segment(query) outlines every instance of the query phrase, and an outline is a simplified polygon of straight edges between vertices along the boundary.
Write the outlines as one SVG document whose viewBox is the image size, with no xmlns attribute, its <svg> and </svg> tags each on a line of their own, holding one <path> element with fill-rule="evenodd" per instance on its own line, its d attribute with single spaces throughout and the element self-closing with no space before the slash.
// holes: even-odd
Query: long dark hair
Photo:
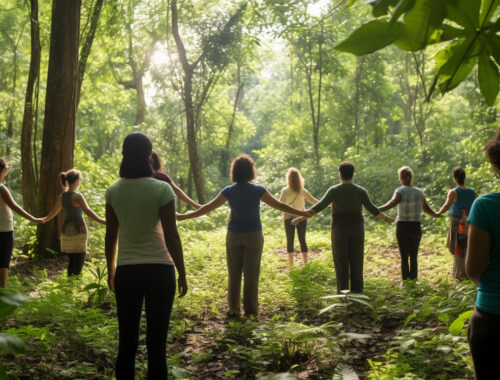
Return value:
<svg viewBox="0 0 500 380">
<path fill-rule="evenodd" d="M 151 163 L 152 143 L 148 136 L 140 132 L 135 132 L 126 136 L 123 143 L 122 155 L 123 157 L 121 162 L 119 175 L 123 178 L 132 178 L 151 177 L 153 173 Z"/>
</svg>

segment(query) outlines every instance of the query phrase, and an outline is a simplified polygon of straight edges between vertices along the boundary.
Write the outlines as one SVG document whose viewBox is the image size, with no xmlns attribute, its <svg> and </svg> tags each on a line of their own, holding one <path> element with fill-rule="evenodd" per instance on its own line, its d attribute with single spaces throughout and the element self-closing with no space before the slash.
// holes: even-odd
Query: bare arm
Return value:
<svg viewBox="0 0 500 380">
<path fill-rule="evenodd" d="M 376 218 L 383 220 L 389 223 L 390 223 L 394 222 L 394 218 L 387 215 L 382 212 L 380 212 L 380 213 L 376 215 Z"/>
<path fill-rule="evenodd" d="M 54 206 L 52 209 L 44 219 L 43 218 L 44 223 L 48 222 L 49 221 L 59 214 L 62 208 L 62 195 L 61 193 L 58 197 Z"/>
<path fill-rule="evenodd" d="M 439 217 L 440 215 L 434 212 L 430 207 L 427 202 L 425 198 L 424 197 L 423 204 L 423 211 L 429 215 L 435 218 Z"/>
<path fill-rule="evenodd" d="M 317 199 L 311 195 L 309 191 L 304 191 L 304 193 L 306 200 L 310 203 L 314 205 L 315 204 L 318 202 L 318 199 Z"/>
<path fill-rule="evenodd" d="M 6 187 L 2 186 L 0 189 L 0 195 L 6 204 L 14 211 L 21 216 L 31 221 L 39 223 L 42 223 L 43 219 L 37 218 L 34 217 L 17 204 L 10 193 Z"/>
<path fill-rule="evenodd" d="M 108 285 L 111 290 L 114 291 L 114 279 L 116 267 L 115 261 L 116 253 L 116 249 L 119 227 L 119 223 L 116 215 L 111 205 L 106 204 L 106 220 L 105 249 L 105 255 L 107 264 L 108 280 Z"/>
<path fill-rule="evenodd" d="M 186 194 L 172 181 L 170 184 L 174 192 L 179 199 L 188 205 L 189 205 L 195 208 L 196 209 L 198 209 L 202 206 L 193 200 Z"/>
<path fill-rule="evenodd" d="M 440 209 L 437 214 L 441 215 L 442 214 L 449 210 L 453 203 L 455 203 L 457 199 L 457 194 L 455 190 L 453 189 L 452 189 L 448 192 L 446 201 Z"/>
<path fill-rule="evenodd" d="M 179 297 L 183 297 L 186 293 L 188 288 L 186 277 L 183 254 L 182 246 L 176 223 L 175 202 L 173 200 L 160 208 L 160 218 L 164 234 L 165 242 L 176 267 L 178 274 L 178 285 Z"/>
<path fill-rule="evenodd" d="M 392 199 L 382 206 L 377 208 L 382 212 L 385 211 L 394 207 L 398 205 L 402 200 L 402 195 L 399 193 L 395 192 Z"/>
<path fill-rule="evenodd" d="M 189 219 L 204 215 L 211 211 L 212 211 L 224 204 L 228 199 L 220 192 L 213 200 L 206 204 L 201 207 L 195 211 L 188 212 L 184 214 L 177 214 L 177 220 L 182 220 Z"/>
<path fill-rule="evenodd" d="M 307 210 L 298 210 L 292 207 L 285 203 L 280 201 L 275 198 L 267 191 L 266 191 L 261 198 L 262 201 L 268 205 L 280 211 L 286 212 L 288 214 L 299 216 L 303 216 L 308 217 L 311 213 Z"/>
<path fill-rule="evenodd" d="M 92 219 L 102 224 L 106 224 L 106 220 L 101 218 L 97 215 L 95 213 L 88 205 L 83 195 L 81 194 L 76 194 L 74 197 L 79 208 L 80 207 L 84 213 Z"/>
<path fill-rule="evenodd" d="M 465 266 L 467 275 L 474 283 L 478 284 L 480 279 L 487 269 L 488 260 L 491 246 L 491 238 L 490 233 L 472 224 L 469 225 L 467 252 Z"/>
</svg>

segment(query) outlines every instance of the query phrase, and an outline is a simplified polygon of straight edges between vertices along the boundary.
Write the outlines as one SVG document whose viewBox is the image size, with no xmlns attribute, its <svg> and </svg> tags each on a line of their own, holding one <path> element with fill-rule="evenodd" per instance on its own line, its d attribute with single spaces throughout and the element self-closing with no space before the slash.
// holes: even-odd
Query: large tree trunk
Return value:
<svg viewBox="0 0 500 380">
<path fill-rule="evenodd" d="M 51 34 L 44 124 L 40 175 L 39 198 L 38 202 L 40 214 L 46 215 L 53 206 L 61 189 L 58 178 L 59 172 L 72 168 L 74 156 L 75 134 L 75 121 L 77 106 L 79 33 L 81 0 L 53 0 Z M 39 227 L 38 234 L 40 252 L 44 252 L 47 247 L 53 250 L 59 250 L 57 221 L 62 219 L 60 215 L 59 218 Z"/>
<path fill-rule="evenodd" d="M 183 99 L 185 107 L 188 148 L 189 157 L 191 170 L 193 175 L 194 183 L 199 203 L 205 203 L 204 192 L 203 179 L 200 159 L 198 153 L 195 130 L 196 122 L 195 110 L 193 104 L 192 84 L 193 74 L 193 66 L 189 64 L 183 43 L 179 34 L 178 23 L 177 0 L 172 0 L 171 4 L 172 20 L 172 31 L 176 44 L 184 73 Z"/>
<path fill-rule="evenodd" d="M 37 186 L 33 164 L 32 137 L 34 119 L 36 120 L 38 110 L 36 106 L 39 102 L 34 99 L 35 87 L 38 83 L 40 70 L 40 57 L 41 53 L 39 24 L 38 19 L 38 0 L 31 0 L 29 12 L 31 23 L 31 49 L 30 66 L 28 80 L 25 97 L 25 105 L 23 119 L 21 138 L 21 154 L 22 176 L 22 184 L 23 204 L 25 209 L 32 213 L 37 209 L 36 204 L 36 188 Z"/>
</svg>

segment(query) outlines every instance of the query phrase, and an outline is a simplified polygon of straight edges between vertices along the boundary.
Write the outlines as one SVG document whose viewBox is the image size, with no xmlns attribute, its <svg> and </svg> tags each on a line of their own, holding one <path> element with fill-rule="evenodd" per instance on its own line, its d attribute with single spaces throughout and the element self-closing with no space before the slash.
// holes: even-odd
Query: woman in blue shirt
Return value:
<svg viewBox="0 0 500 380">
<path fill-rule="evenodd" d="M 465 266 L 468 277 L 478 285 L 475 309 L 471 319 L 469 330 L 469 342 L 473 360 L 476 379 L 492 379 L 498 377 L 498 345 L 500 341 L 500 192 L 495 192 L 480 197 L 475 200 L 472 206 L 468 221 L 470 225 L 469 229 L 467 253 Z M 492 165 L 496 175 L 500 177 L 500 130 L 498 130 L 495 139 L 489 142 L 485 147 L 487 159 Z"/>
<path fill-rule="evenodd" d="M 260 272 L 260 264 L 263 245 L 262 225 L 260 218 L 260 200 L 270 206 L 286 213 L 301 216 L 308 216 L 309 212 L 296 209 L 274 198 L 263 186 L 251 183 L 257 174 L 251 157 L 247 155 L 241 155 L 233 160 L 230 170 L 230 178 L 235 184 L 224 188 L 214 199 L 197 210 L 183 214 L 177 214 L 177 220 L 193 218 L 203 215 L 219 207 L 228 201 L 231 211 L 226 240 L 226 253 L 229 276 L 228 281 L 228 300 L 229 308 L 228 315 L 240 315 L 240 300 L 241 278 L 243 273 L 244 279 L 243 300 L 245 315 L 254 315 L 258 314 L 258 284 Z"/>
<path fill-rule="evenodd" d="M 458 280 L 462 280 L 466 278 L 465 265 L 466 247 L 461 247 L 461 251 L 457 249 L 457 239 L 460 221 L 464 210 L 467 217 L 468 216 L 473 202 L 477 195 L 472 188 L 465 186 L 465 181 L 466 175 L 464 170 L 460 167 L 455 167 L 452 172 L 454 180 L 457 186 L 449 190 L 445 204 L 441 208 L 438 213 L 438 216 L 449 210 L 450 222 L 450 226 L 446 245 L 449 249 L 450 253 L 454 256 L 453 273 L 453 277 Z"/>
</svg>

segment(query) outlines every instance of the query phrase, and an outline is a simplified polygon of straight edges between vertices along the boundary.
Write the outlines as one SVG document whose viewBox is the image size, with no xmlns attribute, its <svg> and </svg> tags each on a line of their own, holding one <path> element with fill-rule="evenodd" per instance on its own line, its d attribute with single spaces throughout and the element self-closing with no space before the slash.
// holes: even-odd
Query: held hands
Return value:
<svg viewBox="0 0 500 380">
<path fill-rule="evenodd" d="M 34 217 L 29 220 L 31 221 L 38 224 L 45 224 L 46 222 L 46 218 L 36 218 Z"/>
<path fill-rule="evenodd" d="M 307 219 L 307 217 L 303 216 L 301 217 L 299 217 L 292 219 L 291 224 L 295 226 Z"/>
<path fill-rule="evenodd" d="M 395 219 L 393 217 L 387 216 L 384 218 L 385 221 L 389 223 L 393 223 Z"/>
</svg>

